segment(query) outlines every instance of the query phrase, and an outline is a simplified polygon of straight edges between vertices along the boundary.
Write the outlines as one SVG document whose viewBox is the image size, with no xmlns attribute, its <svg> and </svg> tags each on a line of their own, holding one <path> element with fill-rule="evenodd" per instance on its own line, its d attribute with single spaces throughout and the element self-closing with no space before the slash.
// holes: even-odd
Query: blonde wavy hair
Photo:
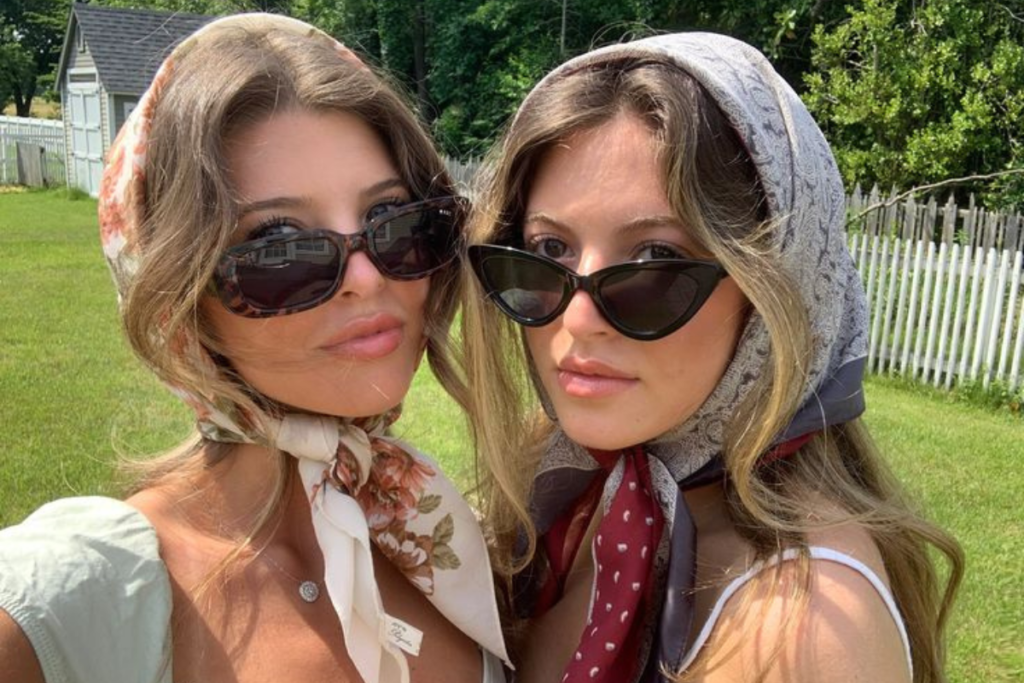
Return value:
<svg viewBox="0 0 1024 683">
<path fill-rule="evenodd" d="M 944 681 L 943 632 L 963 570 L 963 553 L 954 538 L 916 514 L 859 419 L 829 428 L 806 445 L 798 456 L 758 468 L 760 459 L 791 420 L 802 400 L 812 344 L 808 316 L 794 282 L 781 268 L 772 234 L 774 227 L 751 159 L 721 111 L 695 80 L 664 57 L 615 57 L 554 80 L 532 94 L 490 158 L 470 232 L 470 243 L 515 244 L 521 240 L 522 221 L 534 171 L 547 149 L 577 132 L 594 128 L 625 112 L 646 122 L 659 145 L 659 161 L 672 207 L 693 238 L 727 270 L 764 321 L 771 339 L 771 352 L 759 380 L 727 426 L 724 460 L 728 473 L 726 505 L 734 526 L 762 560 L 786 547 L 806 548 L 807 532 L 851 521 L 863 526 L 878 546 L 909 635 L 916 683 Z M 528 564 L 536 548 L 536 533 L 527 514 L 532 478 L 553 425 L 537 407 L 537 397 L 521 329 L 490 304 L 476 280 L 467 276 L 462 328 L 471 415 L 487 517 L 497 538 L 496 565 L 508 578 Z M 785 583 L 778 572 L 767 572 L 768 590 L 793 596 L 805 606 L 810 588 L 810 565 L 806 554 L 796 565 L 801 581 Z M 948 577 L 943 588 L 928 549 L 936 549 L 948 560 Z M 827 510 L 812 502 L 823 498 L 831 503 Z"/>
<path fill-rule="evenodd" d="M 416 199 L 457 194 L 455 187 L 431 141 L 403 96 L 385 78 L 352 59 L 343 57 L 323 35 L 317 39 L 266 18 L 250 23 L 244 19 L 204 36 L 174 58 L 173 72 L 155 107 L 144 163 L 145 197 L 142 222 L 138 227 L 138 266 L 121 306 L 123 329 L 136 356 L 166 384 L 196 396 L 215 397 L 218 407 L 256 428 L 282 409 L 250 387 L 228 362 L 232 350 L 222 346 L 202 310 L 214 269 L 236 226 L 239 200 L 227 172 L 226 143 L 236 131 L 284 111 L 296 109 L 319 113 L 345 112 L 366 122 L 385 144 L 400 175 Z M 188 483 L 231 454 L 233 445 L 210 441 L 195 432 L 184 444 L 157 458 L 130 462 L 126 468 L 134 481 L 130 491 Z M 457 263 L 432 274 L 425 314 L 427 359 L 444 387 L 461 403 L 464 393 L 449 356 L 448 335 L 460 286 Z M 248 536 L 220 567 L 224 568 L 276 518 L 293 471 L 288 457 L 277 451 L 277 475 L 269 484 L 270 495 L 259 506 Z M 194 339 L 216 362 L 210 363 L 181 340 Z"/>
</svg>

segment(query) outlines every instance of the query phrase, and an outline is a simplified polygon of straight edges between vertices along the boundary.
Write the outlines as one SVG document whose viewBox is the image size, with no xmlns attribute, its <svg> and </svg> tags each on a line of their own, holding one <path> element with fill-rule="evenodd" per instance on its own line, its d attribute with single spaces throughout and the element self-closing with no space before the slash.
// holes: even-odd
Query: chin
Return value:
<svg viewBox="0 0 1024 683">
<path fill-rule="evenodd" d="M 614 429 L 614 421 L 586 421 L 560 420 L 559 424 L 568 437 L 577 444 L 589 449 L 605 451 L 614 451 L 633 446 L 643 441 L 629 441 L 629 434 L 625 435 L 619 430 Z"/>
<path fill-rule="evenodd" d="M 661 436 L 683 422 L 689 415 L 676 417 L 656 416 L 661 419 L 643 419 L 655 417 L 649 414 L 639 416 L 635 411 L 624 414 L 620 411 L 596 411 L 585 414 L 577 408 L 573 409 L 559 410 L 556 404 L 559 425 L 569 438 L 576 443 L 587 448 L 604 451 L 616 451 L 646 443 Z"/>
<path fill-rule="evenodd" d="M 334 402 L 319 412 L 340 417 L 356 418 L 373 416 L 382 414 L 401 404 L 407 395 L 411 381 L 400 386 L 388 386 L 374 385 L 362 388 L 359 402 L 345 401 Z"/>
<path fill-rule="evenodd" d="M 388 372 L 374 377 L 358 377 L 349 372 L 346 376 L 322 376 L 319 382 L 304 382 L 301 391 L 293 386 L 291 391 L 272 393 L 268 391 L 261 392 L 276 401 L 299 411 L 342 418 L 359 418 L 380 415 L 399 405 L 406 397 L 412 382 L 412 374 Z"/>
</svg>

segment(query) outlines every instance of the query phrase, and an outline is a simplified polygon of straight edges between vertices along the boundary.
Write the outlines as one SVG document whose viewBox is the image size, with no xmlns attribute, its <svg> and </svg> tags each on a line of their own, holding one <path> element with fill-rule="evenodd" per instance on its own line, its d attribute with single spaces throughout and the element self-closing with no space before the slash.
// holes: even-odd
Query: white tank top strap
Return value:
<svg viewBox="0 0 1024 683">
<path fill-rule="evenodd" d="M 889 589 L 872 569 L 858 560 L 846 554 L 830 548 L 811 545 L 808 549 L 811 560 L 829 561 L 844 565 L 860 574 L 869 582 L 879 595 L 888 609 L 899 632 L 904 648 L 911 680 L 913 679 L 913 665 L 911 655 L 909 638 L 901 615 Z M 799 558 L 799 549 L 788 549 L 758 564 L 728 584 L 715 604 L 709 616 L 685 657 L 679 670 L 685 671 L 693 662 L 709 638 L 728 600 L 759 573 L 782 562 L 793 560 Z"/>
</svg>

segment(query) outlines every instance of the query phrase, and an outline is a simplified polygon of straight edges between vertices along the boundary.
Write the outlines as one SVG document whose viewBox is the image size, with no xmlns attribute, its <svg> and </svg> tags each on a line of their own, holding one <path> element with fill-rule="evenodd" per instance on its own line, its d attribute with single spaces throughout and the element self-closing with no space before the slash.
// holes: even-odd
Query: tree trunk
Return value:
<svg viewBox="0 0 1024 683">
<path fill-rule="evenodd" d="M 561 24 L 560 37 L 560 55 L 563 60 L 566 58 L 565 41 L 566 35 L 567 13 L 567 8 L 568 0 L 562 0 Z"/>
<path fill-rule="evenodd" d="M 428 123 L 432 122 L 434 118 L 427 83 L 426 42 L 426 21 L 424 4 L 425 0 L 416 0 L 414 23 L 412 30 L 413 46 L 413 65 L 416 88 L 417 98 L 421 114 Z"/>
<path fill-rule="evenodd" d="M 16 112 L 16 116 L 21 117 L 30 117 L 31 105 L 33 98 L 33 93 L 30 89 L 28 93 L 22 93 L 20 89 L 16 89 L 12 98 L 15 105 Z"/>
<path fill-rule="evenodd" d="M 816 0 L 810 12 L 810 20 L 811 30 L 812 30 L 823 10 L 826 0 Z"/>
</svg>

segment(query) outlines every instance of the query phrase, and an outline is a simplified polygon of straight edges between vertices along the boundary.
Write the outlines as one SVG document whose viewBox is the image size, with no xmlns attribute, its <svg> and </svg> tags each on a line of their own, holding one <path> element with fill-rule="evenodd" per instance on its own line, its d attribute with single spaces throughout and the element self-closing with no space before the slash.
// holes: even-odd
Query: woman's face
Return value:
<svg viewBox="0 0 1024 683">
<path fill-rule="evenodd" d="M 235 369 L 262 394 L 285 404 L 313 412 L 352 417 L 378 414 L 398 404 L 406 395 L 424 346 L 424 310 L 430 280 L 398 281 L 385 278 L 362 251 L 349 255 L 342 284 L 332 298 L 313 309 L 279 317 L 255 319 L 232 314 L 213 296 L 205 301 L 207 314 Z M 241 199 L 240 220 L 232 241 L 236 244 L 259 237 L 302 229 L 322 228 L 344 233 L 358 232 L 370 216 L 412 199 L 383 143 L 368 125 L 352 114 L 288 110 L 244 128 L 228 141 L 229 176 Z"/>
<path fill-rule="evenodd" d="M 611 451 L 653 439 L 684 421 L 704 402 L 720 379 L 734 353 L 744 323 L 748 302 L 731 278 L 725 278 L 697 314 L 679 330 L 656 341 L 637 341 L 621 335 L 608 324 L 587 292 L 577 291 L 565 312 L 548 326 L 526 329 L 526 339 L 541 381 L 568 436 L 584 446 Z M 545 153 L 532 181 L 523 229 L 526 249 L 551 257 L 583 275 L 619 262 L 636 259 L 686 257 L 708 259 L 675 216 L 667 198 L 651 133 L 637 117 L 622 114 L 600 127 L 575 134 Z"/>
</svg>

